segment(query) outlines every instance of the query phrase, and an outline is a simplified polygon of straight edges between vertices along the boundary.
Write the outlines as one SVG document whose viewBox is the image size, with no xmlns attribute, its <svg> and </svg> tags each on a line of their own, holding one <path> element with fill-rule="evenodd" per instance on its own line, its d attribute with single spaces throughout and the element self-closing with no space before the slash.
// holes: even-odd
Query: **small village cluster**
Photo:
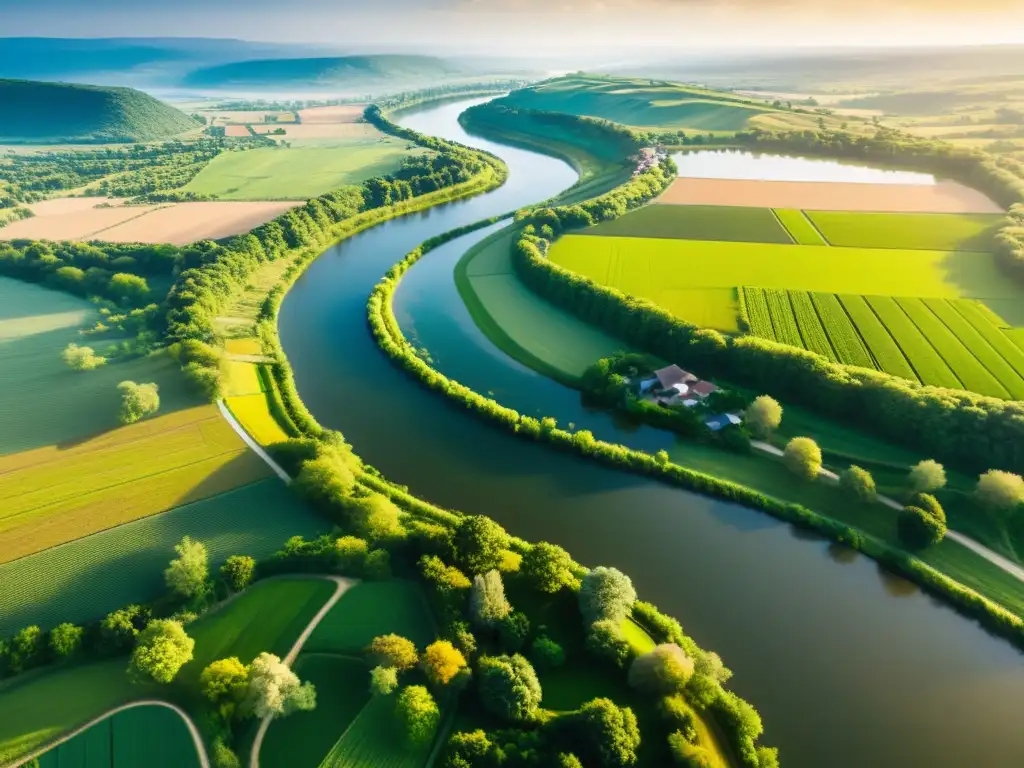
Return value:
<svg viewBox="0 0 1024 768">
<path fill-rule="evenodd" d="M 661 161 L 667 157 L 667 152 L 664 148 L 659 146 L 658 148 L 647 147 L 640 149 L 638 162 L 633 174 L 634 177 L 658 165 Z"/>
<path fill-rule="evenodd" d="M 715 384 L 703 380 L 676 365 L 672 364 L 640 379 L 638 383 L 641 398 L 664 407 L 682 406 L 688 408 L 707 405 L 704 400 L 719 389 Z M 712 413 L 705 416 L 704 423 L 709 429 L 716 432 L 728 426 L 734 426 L 742 423 L 741 415 L 734 413 Z"/>
</svg>

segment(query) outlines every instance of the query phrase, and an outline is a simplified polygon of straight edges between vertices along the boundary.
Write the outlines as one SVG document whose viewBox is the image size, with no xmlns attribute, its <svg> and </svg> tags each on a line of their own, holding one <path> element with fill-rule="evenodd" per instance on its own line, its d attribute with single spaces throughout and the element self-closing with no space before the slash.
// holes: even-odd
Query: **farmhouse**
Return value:
<svg viewBox="0 0 1024 768">
<path fill-rule="evenodd" d="M 689 382 L 697 382 L 698 378 L 693 374 L 681 369 L 678 365 L 673 364 L 655 371 L 650 377 L 640 381 L 640 392 L 647 392 L 653 388 L 664 390 L 672 389 L 678 385 L 682 385 L 682 389 L 676 390 L 681 394 L 686 394 Z"/>
</svg>

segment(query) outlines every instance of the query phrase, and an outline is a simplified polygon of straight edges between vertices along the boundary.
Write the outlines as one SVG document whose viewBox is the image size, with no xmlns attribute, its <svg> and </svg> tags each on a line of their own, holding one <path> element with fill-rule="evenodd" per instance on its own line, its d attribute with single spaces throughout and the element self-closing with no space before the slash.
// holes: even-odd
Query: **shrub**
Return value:
<svg viewBox="0 0 1024 768">
<path fill-rule="evenodd" d="M 446 640 L 439 640 L 426 647 L 421 660 L 421 666 L 430 683 L 436 686 L 447 685 L 462 669 L 466 668 L 466 660 L 460 651 L 450 642 Z"/>
<path fill-rule="evenodd" d="M 579 593 L 579 602 L 581 611 L 587 624 L 606 619 L 619 622 L 626 618 L 637 595 L 629 577 L 615 568 L 597 567 L 590 571 L 584 576 Z"/>
<path fill-rule="evenodd" d="M 70 343 L 64 350 L 62 354 L 62 358 L 65 364 L 69 366 L 72 370 L 81 371 L 92 370 L 103 365 L 107 362 L 106 358 L 101 356 L 97 356 L 92 348 Z"/>
<path fill-rule="evenodd" d="M 875 481 L 869 472 L 853 464 L 839 475 L 839 483 L 841 487 L 862 502 L 871 503 L 875 501 L 877 497 Z"/>
<path fill-rule="evenodd" d="M 579 760 L 573 753 L 559 753 L 556 758 L 556 768 L 585 768 Z"/>
<path fill-rule="evenodd" d="M 446 746 L 445 759 L 443 765 L 447 768 L 473 768 L 477 766 L 483 766 L 491 751 L 493 746 L 488 736 L 483 730 L 478 729 L 471 732 L 457 732 L 450 737 Z"/>
<path fill-rule="evenodd" d="M 392 574 L 390 560 L 390 553 L 385 549 L 379 548 L 371 551 L 367 554 L 365 562 L 365 574 L 367 578 L 377 580 L 383 580 L 391 577 Z"/>
<path fill-rule="evenodd" d="M 722 692 L 721 684 L 709 675 L 695 673 L 685 686 L 685 694 L 687 699 L 693 706 L 702 711 L 707 710 L 718 699 Z"/>
<path fill-rule="evenodd" d="M 407 686 L 400 693 L 396 703 L 395 714 L 405 740 L 413 747 L 428 744 L 432 741 L 440 720 L 440 712 L 430 692 L 424 686 Z"/>
<path fill-rule="evenodd" d="M 108 288 L 110 294 L 120 303 L 138 306 L 144 304 L 149 295 L 149 288 L 146 280 L 140 276 L 128 273 L 116 273 L 111 277 Z"/>
<path fill-rule="evenodd" d="M 567 586 L 575 586 L 576 579 L 572 571 L 574 564 L 569 554 L 561 547 L 545 542 L 539 542 L 531 547 L 523 556 L 520 568 L 520 573 L 534 589 L 543 593 L 552 594 Z"/>
<path fill-rule="evenodd" d="M 908 484 L 913 493 L 929 492 L 941 489 L 946 485 L 947 479 L 943 465 L 931 459 L 920 462 L 911 468 L 908 478 Z"/>
<path fill-rule="evenodd" d="M 413 642 L 396 634 L 389 634 L 373 638 L 367 649 L 367 653 L 376 665 L 393 667 L 400 671 L 408 670 L 415 666 L 419 660 L 415 646 Z"/>
<path fill-rule="evenodd" d="M 220 569 L 220 573 L 224 581 L 233 591 L 238 592 L 243 590 L 251 583 L 255 569 L 255 561 L 251 556 L 234 555 L 227 558 L 227 559 Z"/>
<path fill-rule="evenodd" d="M 744 424 L 756 437 L 767 438 L 780 425 L 783 412 L 781 405 L 774 399 L 767 395 L 760 395 L 746 409 L 744 415 Z"/>
<path fill-rule="evenodd" d="M 559 667 L 564 664 L 566 657 L 563 647 L 551 638 L 544 636 L 539 636 L 533 640 L 530 650 L 531 657 L 536 665 L 542 669 L 551 669 Z"/>
<path fill-rule="evenodd" d="M 217 660 L 209 664 L 200 674 L 199 683 L 202 692 L 212 703 L 240 697 L 246 689 L 248 680 L 248 670 L 236 656 Z"/>
<path fill-rule="evenodd" d="M 470 597 L 470 614 L 474 622 L 482 627 L 495 628 L 510 613 L 511 608 L 505 596 L 504 587 L 501 575 L 497 570 L 492 570 L 485 573 L 474 576 Z"/>
<path fill-rule="evenodd" d="M 211 757 L 214 768 L 241 768 L 241 762 L 236 754 L 225 742 L 220 736 L 213 741 Z"/>
<path fill-rule="evenodd" d="M 624 668 L 633 655 L 633 650 L 623 634 L 620 623 L 610 620 L 603 620 L 592 623 L 586 637 L 585 646 L 588 651 L 597 657 L 611 662 L 619 668 Z"/>
<path fill-rule="evenodd" d="M 725 666 L 718 654 L 714 652 L 704 652 L 698 655 L 695 664 L 694 673 L 708 676 L 720 683 L 724 684 L 731 678 L 733 674 L 731 670 Z"/>
<path fill-rule="evenodd" d="M 100 623 L 100 639 L 102 647 L 109 652 L 117 652 L 131 648 L 140 631 L 146 627 L 149 621 L 149 611 L 137 605 L 130 605 L 125 608 L 114 611 L 106 616 Z"/>
<path fill-rule="evenodd" d="M 400 510 L 392 501 L 383 495 L 374 493 L 350 503 L 349 519 L 358 534 L 370 542 L 385 542 L 401 535 L 403 531 L 400 522 Z"/>
<path fill-rule="evenodd" d="M 136 422 L 145 417 L 158 411 L 160 403 L 157 384 L 153 383 L 138 384 L 131 381 L 124 381 L 117 385 L 121 395 L 121 404 L 119 414 L 119 420 L 121 424 L 128 425 Z"/>
<path fill-rule="evenodd" d="M 129 672 L 132 677 L 142 679 L 147 678 L 159 683 L 170 683 L 176 676 L 181 667 L 192 659 L 195 641 L 189 637 L 180 623 L 172 620 L 159 619 L 153 621 L 139 634 L 136 646 L 130 659 Z"/>
<path fill-rule="evenodd" d="M 67 659 L 72 657 L 80 650 L 84 635 L 84 628 L 65 622 L 55 627 L 49 634 L 49 647 L 54 656 L 58 659 Z"/>
<path fill-rule="evenodd" d="M 619 707 L 609 699 L 598 698 L 586 703 L 575 713 L 563 716 L 566 727 L 570 730 L 575 750 L 581 757 L 581 761 L 588 766 L 600 766 L 604 768 L 622 768 L 633 765 L 637 760 L 636 751 L 640 743 L 640 734 L 635 715 L 629 707 Z"/>
<path fill-rule="evenodd" d="M 503 528 L 496 522 L 484 516 L 477 515 L 462 518 L 456 526 L 453 541 L 457 562 L 471 574 L 482 573 L 500 568 L 504 551 L 509 547 L 509 537 Z"/>
<path fill-rule="evenodd" d="M 335 541 L 335 550 L 338 560 L 338 565 L 341 572 L 358 575 L 363 572 L 369 550 L 368 543 L 363 539 L 353 536 L 342 536 Z"/>
<path fill-rule="evenodd" d="M 900 514 L 898 520 L 898 532 L 901 540 L 908 549 L 915 550 L 922 549 L 939 542 L 944 538 L 946 531 L 945 524 L 927 511 L 918 507 L 908 506 Z"/>
<path fill-rule="evenodd" d="M 689 705 L 681 694 L 672 694 L 663 698 L 659 701 L 658 708 L 659 715 L 666 721 L 670 729 L 680 732 L 691 743 L 696 742 L 698 736 L 693 713 Z"/>
<path fill-rule="evenodd" d="M 299 493 L 313 504 L 322 508 L 338 520 L 342 520 L 347 510 L 346 501 L 356 486 L 356 477 L 344 454 L 336 452 L 330 452 L 303 463 L 294 484 Z"/>
<path fill-rule="evenodd" d="M 389 695 L 398 687 L 398 670 L 394 667 L 376 666 L 371 670 L 370 679 L 370 691 L 372 696 L 382 696 Z"/>
<path fill-rule="evenodd" d="M 8 665 L 11 671 L 15 673 L 22 672 L 37 666 L 43 662 L 43 655 L 46 648 L 44 635 L 39 626 L 33 625 L 22 628 L 17 632 L 11 640 L 8 650 Z"/>
<path fill-rule="evenodd" d="M 522 656 L 517 654 L 512 656 L 482 657 L 479 661 L 477 669 L 478 677 L 478 689 L 482 705 L 487 711 L 506 720 L 517 722 L 529 721 L 534 718 L 542 698 L 542 690 L 532 665 Z"/>
<path fill-rule="evenodd" d="M 943 508 L 939 502 L 934 496 L 924 493 L 919 493 L 913 497 L 910 506 L 915 506 L 923 510 L 942 523 L 946 524 L 947 519 Z"/>
<path fill-rule="evenodd" d="M 976 498 L 984 505 L 997 510 L 1013 509 L 1024 501 L 1024 478 L 1016 474 L 999 470 L 990 470 L 979 477 L 975 491 Z"/>
<path fill-rule="evenodd" d="M 202 543 L 185 536 L 174 548 L 179 557 L 171 561 L 165 572 L 165 582 L 171 590 L 185 598 L 193 598 L 202 594 L 207 589 L 208 567 L 207 549 Z"/>
<path fill-rule="evenodd" d="M 809 438 L 797 437 L 790 440 L 785 449 L 783 459 L 786 466 L 795 474 L 805 480 L 814 480 L 820 471 L 822 463 L 822 457 L 820 449 L 816 443 Z"/>
<path fill-rule="evenodd" d="M 628 678 L 631 686 L 645 693 L 661 695 L 680 691 L 694 673 L 694 663 L 677 644 L 660 644 L 649 652 L 636 658 L 630 668 Z"/>
<path fill-rule="evenodd" d="M 242 711 L 259 719 L 271 716 L 286 716 L 296 711 L 309 711 L 316 707 L 316 689 L 310 682 L 302 683 L 294 672 L 275 655 L 264 652 L 258 655 L 249 666 L 249 677 L 242 704 Z"/>
</svg>

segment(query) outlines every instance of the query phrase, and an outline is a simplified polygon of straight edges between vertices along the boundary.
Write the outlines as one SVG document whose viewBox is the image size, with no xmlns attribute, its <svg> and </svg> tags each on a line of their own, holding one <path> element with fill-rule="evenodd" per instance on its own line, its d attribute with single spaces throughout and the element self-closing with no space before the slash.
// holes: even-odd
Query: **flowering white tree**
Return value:
<svg viewBox="0 0 1024 768">
<path fill-rule="evenodd" d="M 264 652 L 256 657 L 250 665 L 248 683 L 243 703 L 243 710 L 260 719 L 270 716 L 286 716 L 296 711 L 314 709 L 316 705 L 316 692 L 312 682 L 301 683 L 298 677 L 278 656 Z"/>
</svg>

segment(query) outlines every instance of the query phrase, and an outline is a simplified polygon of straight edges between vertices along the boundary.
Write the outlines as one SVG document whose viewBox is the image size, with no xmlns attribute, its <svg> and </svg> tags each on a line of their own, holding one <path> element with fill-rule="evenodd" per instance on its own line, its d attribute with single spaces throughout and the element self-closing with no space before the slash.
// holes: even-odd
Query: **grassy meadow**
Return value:
<svg viewBox="0 0 1024 768">
<path fill-rule="evenodd" d="M 616 219 L 601 223 L 586 230 L 587 235 L 743 242 L 788 244 L 794 241 L 770 209 L 738 207 L 673 205 L 649 205 L 631 211 Z"/>
<path fill-rule="evenodd" d="M 421 649 L 431 642 L 436 635 L 433 619 L 421 589 L 415 582 L 399 579 L 375 582 L 362 582 L 348 590 L 316 628 L 304 647 L 304 652 L 360 653 L 377 635 L 397 633 L 411 640 Z"/>
<path fill-rule="evenodd" d="M 821 234 L 803 211 L 798 209 L 774 209 L 774 212 L 780 223 L 787 230 L 793 241 L 800 245 L 819 246 L 827 244 Z"/>
<path fill-rule="evenodd" d="M 994 235 L 1005 218 L 1000 214 L 880 213 L 864 212 L 807 211 L 806 215 L 831 246 L 866 248 L 915 249 L 944 251 L 988 251 L 992 249 Z"/>
<path fill-rule="evenodd" d="M 263 557 L 275 552 L 293 535 L 313 536 L 324 531 L 325 521 L 299 500 L 289 488 L 273 477 L 206 499 L 83 537 L 0 566 L 0 634 L 7 635 L 26 625 L 36 623 L 48 628 L 62 621 L 83 622 L 130 603 L 150 600 L 165 592 L 163 571 L 173 555 L 173 547 L 185 534 L 206 544 L 212 568 L 234 553 Z"/>
</svg>

